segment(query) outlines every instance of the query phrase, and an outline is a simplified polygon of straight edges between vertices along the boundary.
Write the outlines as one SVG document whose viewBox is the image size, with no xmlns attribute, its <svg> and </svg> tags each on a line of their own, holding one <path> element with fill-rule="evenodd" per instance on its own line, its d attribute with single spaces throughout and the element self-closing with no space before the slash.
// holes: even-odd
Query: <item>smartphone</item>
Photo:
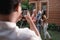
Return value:
<svg viewBox="0 0 60 40">
<path fill-rule="evenodd" d="M 23 16 L 27 15 L 27 10 L 23 10 L 22 16 L 25 17 Z"/>
</svg>

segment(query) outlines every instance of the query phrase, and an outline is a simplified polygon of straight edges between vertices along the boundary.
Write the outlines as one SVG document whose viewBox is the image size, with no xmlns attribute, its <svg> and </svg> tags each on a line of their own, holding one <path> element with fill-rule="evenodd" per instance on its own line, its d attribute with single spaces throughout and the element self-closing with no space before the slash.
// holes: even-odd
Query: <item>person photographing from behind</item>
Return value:
<svg viewBox="0 0 60 40">
<path fill-rule="evenodd" d="M 31 18 L 29 15 L 29 11 L 27 14 L 27 15 L 24 16 L 29 24 L 30 24 L 30 29 L 26 28 L 18 28 L 18 26 L 16 26 L 16 23 L 23 18 L 20 16 L 22 16 L 21 12 L 22 14 L 21 7 L 21 2 L 20 1 L 22 0 L 0 0 L 0 40 L 42 40 L 38 31 L 36 28 L 36 27 Z"/>
</svg>

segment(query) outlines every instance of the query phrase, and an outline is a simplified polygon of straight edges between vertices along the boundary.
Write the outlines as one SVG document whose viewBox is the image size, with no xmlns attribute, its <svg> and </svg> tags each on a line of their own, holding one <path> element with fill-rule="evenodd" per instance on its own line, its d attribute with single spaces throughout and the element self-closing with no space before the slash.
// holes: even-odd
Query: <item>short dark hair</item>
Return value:
<svg viewBox="0 0 60 40">
<path fill-rule="evenodd" d="M 43 10 L 42 18 L 43 20 L 44 17 L 43 16 L 46 15 L 46 10 Z"/>
<path fill-rule="evenodd" d="M 0 14 L 7 15 L 11 13 L 13 11 L 15 11 L 15 9 L 17 6 L 18 4 L 19 6 L 20 0 L 0 0 Z"/>
<path fill-rule="evenodd" d="M 41 15 L 46 15 L 46 10 L 43 10 L 43 14 Z"/>
</svg>

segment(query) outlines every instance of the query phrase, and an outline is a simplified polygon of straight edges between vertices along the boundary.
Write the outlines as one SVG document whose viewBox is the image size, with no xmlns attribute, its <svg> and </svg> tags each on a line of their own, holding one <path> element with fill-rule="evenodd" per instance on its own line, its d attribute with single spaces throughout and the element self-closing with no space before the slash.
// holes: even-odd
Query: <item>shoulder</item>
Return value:
<svg viewBox="0 0 60 40">
<path fill-rule="evenodd" d="M 23 34 L 27 35 L 32 36 L 30 35 L 34 34 L 34 31 L 33 31 L 28 28 L 23 28 L 19 30 L 21 34 L 25 35 Z"/>
<path fill-rule="evenodd" d="M 22 28 L 24 29 L 20 29 L 19 32 L 20 32 L 19 35 L 20 38 L 18 39 L 25 39 L 23 40 L 28 39 L 32 40 L 36 39 L 36 40 L 40 38 L 35 34 L 36 33 L 28 28 Z"/>
</svg>

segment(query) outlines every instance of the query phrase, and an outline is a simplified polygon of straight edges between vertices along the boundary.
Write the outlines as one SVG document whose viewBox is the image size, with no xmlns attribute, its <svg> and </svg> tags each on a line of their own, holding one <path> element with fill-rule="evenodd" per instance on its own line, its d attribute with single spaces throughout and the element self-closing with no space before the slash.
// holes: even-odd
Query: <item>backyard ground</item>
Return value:
<svg viewBox="0 0 60 40">
<path fill-rule="evenodd" d="M 48 30 L 48 31 L 52 37 L 52 40 L 60 40 L 60 32 L 56 31 L 54 31 Z M 41 33 L 42 39 L 44 40 L 43 37 L 43 33 Z M 49 40 L 48 37 L 47 40 Z"/>
</svg>

